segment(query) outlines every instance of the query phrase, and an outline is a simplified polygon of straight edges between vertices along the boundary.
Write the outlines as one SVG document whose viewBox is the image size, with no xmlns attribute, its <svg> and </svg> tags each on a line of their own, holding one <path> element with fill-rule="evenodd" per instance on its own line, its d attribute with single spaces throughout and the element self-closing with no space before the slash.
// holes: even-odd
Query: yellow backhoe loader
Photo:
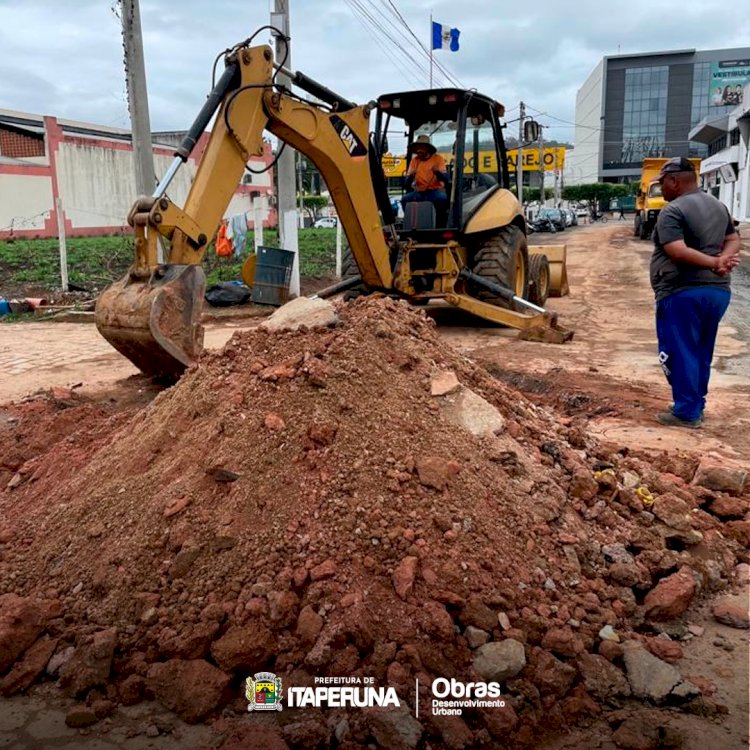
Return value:
<svg viewBox="0 0 750 750">
<path fill-rule="evenodd" d="M 152 196 L 138 198 L 127 219 L 135 231 L 135 262 L 125 277 L 103 292 L 96 305 L 96 323 L 101 334 L 144 373 L 159 377 L 177 377 L 202 350 L 203 332 L 200 319 L 206 282 L 201 263 L 250 157 L 262 154 L 264 129 L 307 156 L 321 172 L 341 221 L 357 271 L 329 289 L 328 294 L 354 287 L 402 296 L 419 305 L 438 299 L 486 320 L 518 328 L 524 337 L 561 343 L 572 337 L 543 306 L 547 294 L 564 294 L 567 290 L 564 249 L 544 247 L 529 261 L 525 222 L 519 203 L 511 192 L 501 121 L 505 109 L 500 104 L 471 90 L 443 89 L 390 94 L 362 106 L 351 102 L 304 75 L 275 64 L 270 46 L 252 46 L 253 36 L 225 52 L 223 72 L 177 151 L 173 162 Z M 453 155 L 449 169 L 448 206 L 441 217 L 427 201 L 400 221 L 394 216 L 381 165 L 389 128 L 403 128 L 412 143 L 420 135 L 450 141 Z M 183 209 L 174 204 L 165 191 L 215 114 L 215 123 Z M 498 177 L 489 179 L 477 169 L 480 151 L 494 150 Z M 317 102 L 306 100 L 275 82 L 279 71 L 289 76 L 296 87 L 315 97 Z M 167 263 L 157 263 L 158 239 L 167 239 Z M 528 301 L 530 264 L 533 270 L 532 301 Z M 375 126 L 371 135 L 368 126 L 374 112 Z"/>
</svg>

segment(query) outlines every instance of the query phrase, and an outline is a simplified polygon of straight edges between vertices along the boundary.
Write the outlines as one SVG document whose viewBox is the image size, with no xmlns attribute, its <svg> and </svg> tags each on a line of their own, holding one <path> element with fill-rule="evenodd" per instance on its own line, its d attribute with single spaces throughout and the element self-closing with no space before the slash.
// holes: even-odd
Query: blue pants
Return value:
<svg viewBox="0 0 750 750">
<path fill-rule="evenodd" d="M 703 413 L 718 326 L 729 304 L 731 295 L 727 289 L 708 286 L 697 286 L 679 291 L 657 302 L 656 311 L 656 328 L 659 350 L 659 360 L 672 390 L 675 416 L 689 422 L 698 419 Z"/>
</svg>

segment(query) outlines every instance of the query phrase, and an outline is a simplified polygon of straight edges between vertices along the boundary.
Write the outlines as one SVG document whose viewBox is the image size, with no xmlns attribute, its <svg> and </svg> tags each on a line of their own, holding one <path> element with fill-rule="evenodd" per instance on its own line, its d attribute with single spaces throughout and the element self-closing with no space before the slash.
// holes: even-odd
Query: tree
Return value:
<svg viewBox="0 0 750 750">
<path fill-rule="evenodd" d="M 540 197 L 540 188 L 536 188 L 524 187 L 523 194 L 524 202 L 529 203 L 538 202 Z M 545 200 L 554 197 L 554 188 L 550 187 L 545 187 Z"/>
<path fill-rule="evenodd" d="M 631 196 L 631 188 L 628 184 L 616 183 L 591 183 L 587 184 L 566 186 L 562 192 L 562 198 L 567 201 L 587 203 L 589 210 L 608 210 L 610 199 Z"/>
<path fill-rule="evenodd" d="M 313 195 L 303 195 L 303 208 L 313 222 L 319 218 L 322 210 L 326 208 L 329 204 L 329 200 L 327 196 Z"/>
</svg>

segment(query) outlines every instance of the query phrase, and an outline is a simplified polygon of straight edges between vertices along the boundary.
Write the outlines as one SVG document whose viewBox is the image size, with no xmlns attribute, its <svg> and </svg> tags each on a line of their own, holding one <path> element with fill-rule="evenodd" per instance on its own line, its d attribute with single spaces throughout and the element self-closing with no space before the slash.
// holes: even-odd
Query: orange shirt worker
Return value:
<svg viewBox="0 0 750 750">
<path fill-rule="evenodd" d="M 444 158 L 436 152 L 436 148 L 432 145 L 427 135 L 420 135 L 412 145 L 411 150 L 413 155 L 405 176 L 405 187 L 411 191 L 402 197 L 402 205 L 406 213 L 408 203 L 415 202 L 430 202 L 434 204 L 439 225 L 445 223 L 448 205 L 448 200 L 445 188 L 448 181 L 448 175 Z"/>
</svg>

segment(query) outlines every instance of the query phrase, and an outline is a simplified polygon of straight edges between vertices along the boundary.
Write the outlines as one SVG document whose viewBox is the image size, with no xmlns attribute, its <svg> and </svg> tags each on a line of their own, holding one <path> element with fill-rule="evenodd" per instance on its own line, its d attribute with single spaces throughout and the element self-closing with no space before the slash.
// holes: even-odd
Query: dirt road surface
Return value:
<svg viewBox="0 0 750 750">
<path fill-rule="evenodd" d="M 518 341 L 513 331 L 482 325 L 451 310 L 431 310 L 446 340 L 489 368 L 494 375 L 511 382 L 538 401 L 562 403 L 571 414 L 589 415 L 594 431 L 619 442 L 657 449 L 685 447 L 718 452 L 730 458 L 750 458 L 750 272 L 742 267 L 735 273 L 733 300 L 718 339 L 705 428 L 695 432 L 659 426 L 653 416 L 670 402 L 669 392 L 657 360 L 653 319 L 653 299 L 647 278 L 651 244 L 633 238 L 628 224 L 614 222 L 577 227 L 555 235 L 533 235 L 532 244 L 567 243 L 571 295 L 549 301 L 549 307 L 559 312 L 561 322 L 576 331 L 574 342 L 561 346 Z M 108 345 L 91 325 L 64 323 L 28 323 L 0 327 L 0 404 L 52 386 L 79 386 L 83 392 L 92 393 L 137 375 L 135 368 Z M 220 348 L 235 331 L 258 324 L 257 319 L 208 322 L 205 341 L 208 348 Z"/>
</svg>

